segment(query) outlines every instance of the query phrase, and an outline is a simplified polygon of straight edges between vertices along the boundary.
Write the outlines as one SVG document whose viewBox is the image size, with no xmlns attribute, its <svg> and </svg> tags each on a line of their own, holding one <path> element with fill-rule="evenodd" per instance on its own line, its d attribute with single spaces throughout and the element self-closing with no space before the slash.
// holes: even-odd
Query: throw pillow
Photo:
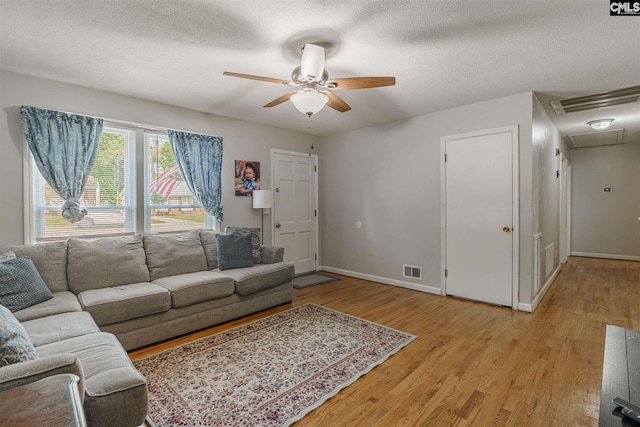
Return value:
<svg viewBox="0 0 640 427">
<path fill-rule="evenodd" d="M 16 259 L 16 256 L 14 252 L 12 251 L 0 251 L 0 262 L 4 262 L 9 260 Z"/>
<path fill-rule="evenodd" d="M 25 329 L 17 320 L 8 308 L 0 305 L 0 367 L 37 358 L 38 354 L 33 345 Z"/>
<path fill-rule="evenodd" d="M 218 269 L 223 270 L 237 268 L 250 267 L 254 264 L 251 249 L 251 235 L 247 234 L 217 234 L 216 241 L 218 249 Z"/>
<path fill-rule="evenodd" d="M 261 244 L 260 235 L 260 227 L 237 227 L 229 226 L 225 228 L 225 233 L 230 234 L 250 234 L 252 238 L 252 251 L 253 263 L 257 264 L 261 263 L 261 252 L 260 248 Z"/>
<path fill-rule="evenodd" d="M 6 261 L 0 263 L 0 304 L 15 312 L 50 299 L 53 297 L 31 259 L 27 257 L 20 257 L 15 259 Z"/>
</svg>

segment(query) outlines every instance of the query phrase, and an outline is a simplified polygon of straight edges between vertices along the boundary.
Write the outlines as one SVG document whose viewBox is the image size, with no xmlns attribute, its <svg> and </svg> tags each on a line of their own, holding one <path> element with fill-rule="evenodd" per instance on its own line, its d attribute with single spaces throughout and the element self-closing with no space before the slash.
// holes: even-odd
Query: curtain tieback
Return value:
<svg viewBox="0 0 640 427">
<path fill-rule="evenodd" d="M 81 221 L 87 214 L 87 210 L 81 210 L 80 200 L 76 198 L 68 198 L 62 206 L 62 214 L 63 218 L 69 222 L 73 223 Z"/>
</svg>

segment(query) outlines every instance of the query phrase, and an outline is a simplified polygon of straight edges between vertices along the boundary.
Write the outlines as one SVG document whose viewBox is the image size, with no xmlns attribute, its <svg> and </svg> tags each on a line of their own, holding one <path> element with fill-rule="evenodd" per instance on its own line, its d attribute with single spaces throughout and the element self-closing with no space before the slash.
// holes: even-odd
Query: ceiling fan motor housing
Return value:
<svg viewBox="0 0 640 427">
<path fill-rule="evenodd" d="M 303 75 L 301 66 L 297 66 L 292 72 L 291 76 L 293 81 L 299 84 L 314 82 L 319 83 L 317 84 L 323 85 L 327 81 L 329 77 L 328 72 L 324 68 L 321 76 L 318 80 L 314 76 L 308 75 Z"/>
<path fill-rule="evenodd" d="M 320 46 L 308 43 L 304 45 L 301 61 L 301 75 L 308 81 L 317 81 L 321 80 L 324 72 L 325 58 L 324 48 Z"/>
</svg>

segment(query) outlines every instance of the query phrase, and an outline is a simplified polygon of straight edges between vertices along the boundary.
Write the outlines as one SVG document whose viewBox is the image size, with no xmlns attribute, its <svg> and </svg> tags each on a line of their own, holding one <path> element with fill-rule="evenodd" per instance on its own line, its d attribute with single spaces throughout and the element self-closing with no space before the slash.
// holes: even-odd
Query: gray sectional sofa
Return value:
<svg viewBox="0 0 640 427">
<path fill-rule="evenodd" d="M 53 297 L 12 314 L 26 330 L 38 354 L 38 358 L 0 367 L 0 391 L 35 381 L 44 377 L 60 373 L 72 373 L 79 376 L 86 418 L 90 426 L 136 426 L 142 424 L 147 412 L 147 393 L 145 380 L 129 360 L 126 351 L 161 341 L 291 301 L 294 270 L 293 263 L 283 262 L 283 249 L 254 244 L 251 256 L 252 267 L 219 269 L 218 262 L 217 232 L 195 230 L 180 235 L 138 235 L 88 241 L 72 238 L 64 242 L 6 247 L 1 249 L 14 252 L 17 257 L 30 257 Z"/>
</svg>

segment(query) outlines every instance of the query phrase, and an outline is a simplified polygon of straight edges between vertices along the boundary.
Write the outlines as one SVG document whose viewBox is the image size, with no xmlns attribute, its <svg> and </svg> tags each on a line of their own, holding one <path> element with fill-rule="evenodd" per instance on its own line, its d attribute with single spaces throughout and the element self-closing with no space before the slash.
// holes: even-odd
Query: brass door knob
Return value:
<svg viewBox="0 0 640 427">
<path fill-rule="evenodd" d="M 510 231 L 510 227 L 506 226 L 504 226 L 502 230 L 505 232 L 509 232 Z"/>
</svg>

